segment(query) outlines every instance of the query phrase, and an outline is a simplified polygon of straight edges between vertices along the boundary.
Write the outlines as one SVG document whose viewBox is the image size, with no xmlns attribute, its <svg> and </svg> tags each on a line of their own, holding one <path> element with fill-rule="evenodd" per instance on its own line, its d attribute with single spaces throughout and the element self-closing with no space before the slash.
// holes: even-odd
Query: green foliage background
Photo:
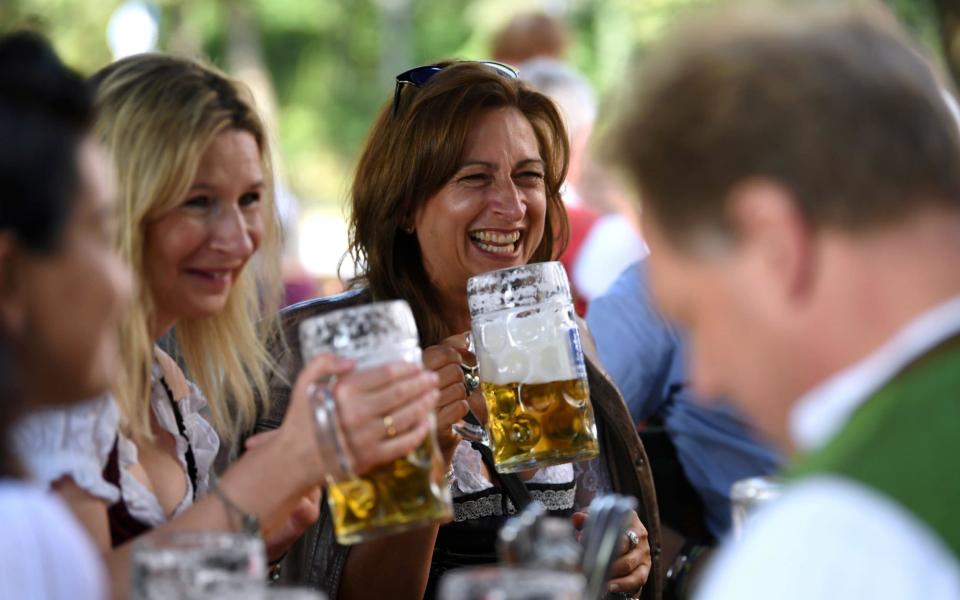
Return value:
<svg viewBox="0 0 960 600">
<path fill-rule="evenodd" d="M 688 8 L 711 0 L 155 0 L 161 16 L 160 49 L 201 54 L 227 71 L 231 8 L 247 10 L 260 38 L 257 53 L 269 74 L 277 104 L 277 137 L 286 180 L 306 203 L 339 203 L 345 196 L 352 163 L 375 112 L 392 94 L 394 74 L 406 67 L 448 57 L 485 58 L 491 33 L 518 11 L 547 8 L 566 15 L 574 34 L 570 60 L 595 83 L 602 95 L 615 87 L 633 53 L 654 41 L 674 18 Z M 120 0 L 0 0 L 0 27 L 5 30 L 26 25 L 45 32 L 68 63 L 88 74 L 112 60 L 106 41 L 106 24 Z M 938 45 L 934 12 L 929 0 L 887 0 L 901 18 L 934 52 Z M 394 43 L 406 39 L 408 45 Z"/>
</svg>

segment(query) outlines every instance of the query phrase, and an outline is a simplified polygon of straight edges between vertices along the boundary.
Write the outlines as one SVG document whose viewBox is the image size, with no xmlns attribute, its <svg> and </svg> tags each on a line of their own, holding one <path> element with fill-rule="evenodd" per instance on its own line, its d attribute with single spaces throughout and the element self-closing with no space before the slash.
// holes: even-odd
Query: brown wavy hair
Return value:
<svg viewBox="0 0 960 600">
<path fill-rule="evenodd" d="M 416 235 L 405 231 L 413 222 L 418 209 L 453 177 L 462 163 L 467 138 L 478 116 L 492 109 L 514 108 L 520 111 L 531 123 L 544 164 L 547 207 L 543 239 L 532 255 L 531 262 L 552 261 L 564 250 L 569 234 L 569 226 L 560 191 L 568 167 L 569 147 L 563 121 L 553 102 L 521 81 L 507 77 L 480 62 L 439 62 L 444 68 L 421 87 L 404 86 L 395 115 L 392 100 L 385 104 L 373 125 L 360 158 L 352 185 L 349 252 L 361 274 L 353 281 L 353 286 L 366 286 L 374 300 L 403 299 L 410 303 L 420 331 L 421 345 L 431 345 L 453 333 L 437 311 L 437 293 L 426 273 Z"/>
</svg>

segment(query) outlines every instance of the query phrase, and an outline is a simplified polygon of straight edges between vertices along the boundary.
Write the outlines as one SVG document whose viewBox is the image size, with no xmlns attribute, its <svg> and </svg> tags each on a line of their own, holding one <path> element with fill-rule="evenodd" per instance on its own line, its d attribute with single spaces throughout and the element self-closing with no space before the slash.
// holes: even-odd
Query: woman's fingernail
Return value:
<svg viewBox="0 0 960 600">
<path fill-rule="evenodd" d="M 613 593 L 619 592 L 619 585 L 612 582 L 609 586 L 609 591 Z"/>
</svg>

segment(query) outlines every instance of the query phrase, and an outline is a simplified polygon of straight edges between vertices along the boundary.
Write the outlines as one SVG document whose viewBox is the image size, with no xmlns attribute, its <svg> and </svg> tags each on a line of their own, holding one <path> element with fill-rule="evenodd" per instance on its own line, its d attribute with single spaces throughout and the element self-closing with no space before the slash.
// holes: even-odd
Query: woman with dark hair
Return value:
<svg viewBox="0 0 960 600">
<path fill-rule="evenodd" d="M 83 80 L 65 67 L 45 41 L 29 33 L 16 33 L 0 39 L 0 188 L 3 196 L 0 206 L 0 413 L 0 565 L 0 598 L 106 598 L 107 592 L 103 569 L 94 546 L 60 499 L 24 481 L 25 476 L 11 450 L 8 429 L 22 413 L 64 406 L 104 392 L 111 383 L 118 369 L 116 325 L 130 297 L 130 275 L 113 252 L 113 183 L 106 157 L 88 135 L 92 117 L 92 95 Z"/>
<path fill-rule="evenodd" d="M 438 436 L 454 497 L 455 522 L 345 548 L 334 544 L 330 522 L 325 516 L 287 558 L 287 579 L 318 585 L 337 598 L 433 596 L 442 572 L 457 566 L 493 562 L 496 532 L 512 508 L 532 498 L 542 501 L 553 515 L 571 515 L 579 527 L 587 516 L 580 512 L 595 494 L 613 491 L 637 497 L 640 505 L 611 573 L 610 590 L 635 595 L 643 584 L 644 597 L 659 597 L 658 561 L 659 527 L 656 504 L 645 454 L 620 395 L 592 357 L 588 357 L 587 370 L 603 455 L 592 462 L 547 467 L 520 477 L 497 475 L 489 455 L 459 437 L 451 428 L 471 411 L 482 418 L 485 403 L 477 390 L 468 395 L 461 364 L 474 359 L 466 349 L 466 332 L 471 328 L 465 287 L 468 277 L 492 270 L 555 259 L 565 242 L 568 224 L 559 193 L 568 164 L 567 134 L 552 101 L 518 81 L 513 70 L 497 63 L 457 62 L 424 66 L 398 75 L 394 98 L 384 106 L 372 129 L 359 162 L 352 190 L 351 252 L 362 273 L 351 291 L 341 296 L 306 302 L 287 309 L 282 316 L 288 352 L 277 346 L 278 358 L 288 377 L 300 368 L 297 326 L 304 319 L 333 308 L 388 299 L 404 299 L 411 305 L 418 325 L 425 364 L 439 375 Z M 276 426 L 284 411 L 289 387 L 277 378 L 271 388 L 272 413 L 258 424 L 262 430 Z"/>
</svg>

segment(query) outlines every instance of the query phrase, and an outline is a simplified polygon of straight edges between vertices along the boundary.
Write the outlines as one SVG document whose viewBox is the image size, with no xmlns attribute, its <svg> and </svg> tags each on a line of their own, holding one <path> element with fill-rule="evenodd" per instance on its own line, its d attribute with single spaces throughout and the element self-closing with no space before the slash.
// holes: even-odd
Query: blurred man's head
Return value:
<svg viewBox="0 0 960 600">
<path fill-rule="evenodd" d="M 570 138 L 571 158 L 566 182 L 579 186 L 583 160 L 587 151 L 587 147 L 597 113 L 597 104 L 595 92 L 588 81 L 571 67 L 554 58 L 538 57 L 522 63 L 518 68 L 521 79 L 527 82 L 554 102 L 562 115 Z"/>
<path fill-rule="evenodd" d="M 567 26 L 562 20 L 543 12 L 518 13 L 491 37 L 491 57 L 496 61 L 517 65 L 534 58 L 543 57 L 558 59 L 565 59 L 570 37 Z"/>
<path fill-rule="evenodd" d="M 651 248 L 650 270 L 658 303 L 692 333 L 692 381 L 707 396 L 728 395 L 737 399 L 767 431 L 779 436 L 790 404 L 806 389 L 863 355 L 911 305 L 907 300 L 890 309 L 863 305 L 863 299 L 895 292 L 892 282 L 860 275 L 887 261 L 901 261 L 925 243 L 910 234 L 918 225 L 960 220 L 960 137 L 930 67 L 885 13 L 875 10 L 828 7 L 797 9 L 713 14 L 689 25 L 642 70 L 642 89 L 632 96 L 616 130 L 611 152 L 635 184 L 643 200 L 645 235 Z M 874 317 L 878 339 L 865 332 Z M 847 329 L 841 315 L 853 316 Z"/>
</svg>

